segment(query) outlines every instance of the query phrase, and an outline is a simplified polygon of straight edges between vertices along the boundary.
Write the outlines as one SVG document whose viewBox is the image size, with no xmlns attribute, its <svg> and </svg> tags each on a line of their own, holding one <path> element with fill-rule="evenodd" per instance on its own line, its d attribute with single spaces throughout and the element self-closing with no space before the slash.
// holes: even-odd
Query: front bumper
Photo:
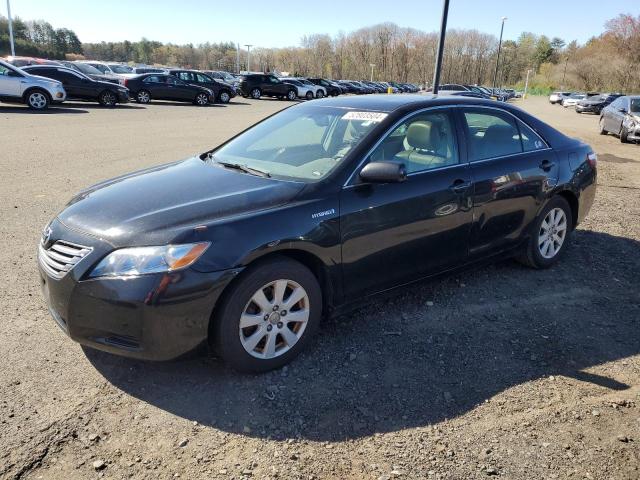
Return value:
<svg viewBox="0 0 640 480">
<path fill-rule="evenodd" d="M 128 103 L 130 100 L 130 94 L 127 90 L 127 92 L 122 92 L 118 90 L 117 93 L 118 103 Z"/>
<path fill-rule="evenodd" d="M 584 105 L 576 104 L 575 111 L 581 113 L 589 112 L 596 113 L 600 113 L 600 112 L 603 107 L 602 105 Z"/>
<path fill-rule="evenodd" d="M 136 277 L 86 278 L 87 274 L 108 251 L 102 244 L 90 243 L 92 238 L 73 232 L 64 238 L 79 244 L 92 246 L 94 250 L 61 279 L 52 278 L 42 266 L 40 258 L 38 263 L 43 294 L 51 314 L 56 322 L 70 338 L 84 345 L 119 355 L 148 360 L 167 360 L 175 358 L 195 349 L 207 341 L 210 318 L 214 307 L 223 290 L 240 270 L 230 270 L 208 273 L 199 272 L 191 268 L 176 272 L 145 275 Z M 61 224 L 55 220 L 51 229 L 55 230 Z"/>
</svg>

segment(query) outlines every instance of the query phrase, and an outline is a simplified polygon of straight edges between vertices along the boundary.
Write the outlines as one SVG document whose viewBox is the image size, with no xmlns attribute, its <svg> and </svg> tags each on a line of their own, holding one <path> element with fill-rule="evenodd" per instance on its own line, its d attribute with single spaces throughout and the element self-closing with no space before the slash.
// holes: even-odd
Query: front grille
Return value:
<svg viewBox="0 0 640 480">
<path fill-rule="evenodd" d="M 92 248 L 79 245 L 64 241 L 58 240 L 46 250 L 41 244 L 39 247 L 39 260 L 40 264 L 47 274 L 56 279 L 61 279 L 67 273 L 81 260 L 92 251 Z"/>
</svg>

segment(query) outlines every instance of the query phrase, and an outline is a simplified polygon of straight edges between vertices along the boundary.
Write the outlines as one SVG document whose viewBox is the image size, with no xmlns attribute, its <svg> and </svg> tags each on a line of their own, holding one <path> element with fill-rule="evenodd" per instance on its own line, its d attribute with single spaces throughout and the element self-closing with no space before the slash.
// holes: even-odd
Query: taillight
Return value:
<svg viewBox="0 0 640 480">
<path fill-rule="evenodd" d="M 592 152 L 587 155 L 587 162 L 594 170 L 597 166 L 597 154 L 593 152 Z"/>
</svg>

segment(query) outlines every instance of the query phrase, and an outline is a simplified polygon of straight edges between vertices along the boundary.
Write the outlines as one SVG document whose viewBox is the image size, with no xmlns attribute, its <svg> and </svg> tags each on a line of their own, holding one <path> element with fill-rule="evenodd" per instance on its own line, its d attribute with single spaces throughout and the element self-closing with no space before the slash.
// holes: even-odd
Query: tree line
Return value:
<svg viewBox="0 0 640 480">
<path fill-rule="evenodd" d="M 90 43 L 81 44 L 73 32 L 67 29 L 54 29 L 46 22 L 23 22 L 17 19 L 14 23 L 19 54 L 32 54 L 25 48 L 36 48 L 48 53 L 49 58 L 70 57 L 125 62 L 233 71 L 237 69 L 270 72 L 287 72 L 292 75 L 317 76 L 332 78 L 369 79 L 373 75 L 374 80 L 391 80 L 429 85 L 433 76 L 438 34 L 400 26 L 388 22 L 337 35 L 313 34 L 303 36 L 298 46 L 279 48 L 256 48 L 250 51 L 250 66 L 248 52 L 240 49 L 238 66 L 236 44 L 229 42 L 178 45 L 150 40 Z M 581 90 L 640 91 L 640 16 L 620 15 L 606 23 L 604 32 L 582 45 L 572 41 L 524 32 L 515 40 L 503 41 L 497 81 L 498 86 L 516 86 L 522 88 L 528 71 L 532 88 L 544 90 L 560 88 Z M 467 29 L 452 29 L 447 31 L 441 82 L 492 85 L 499 42 L 495 35 Z M 0 54 L 5 51 L 6 19 L 0 18 Z"/>
<path fill-rule="evenodd" d="M 83 54 L 82 44 L 73 30 L 62 28 L 55 29 L 48 22 L 40 20 L 32 21 L 24 21 L 17 16 L 12 23 L 16 55 L 31 56 L 55 59 L 63 59 L 69 54 Z M 8 18 L 0 15 L 0 55 L 8 55 L 11 51 L 10 46 Z"/>
</svg>

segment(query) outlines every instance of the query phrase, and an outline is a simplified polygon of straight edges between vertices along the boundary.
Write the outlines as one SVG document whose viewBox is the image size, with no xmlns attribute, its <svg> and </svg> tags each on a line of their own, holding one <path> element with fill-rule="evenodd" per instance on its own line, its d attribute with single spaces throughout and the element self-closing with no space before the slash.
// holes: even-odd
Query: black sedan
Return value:
<svg viewBox="0 0 640 480">
<path fill-rule="evenodd" d="M 81 72 L 64 67 L 60 67 L 52 65 L 33 65 L 22 67 L 24 71 L 34 75 L 50 78 L 61 82 L 67 94 L 67 100 L 97 101 L 102 105 L 108 107 L 113 107 L 118 103 L 125 103 L 129 102 L 129 91 L 126 87 L 109 82 L 93 80 Z"/>
<path fill-rule="evenodd" d="M 567 249 L 572 231 L 586 216 L 596 196 L 596 156 L 588 145 L 568 137 L 514 106 L 474 98 L 376 95 L 317 100 L 287 108 L 202 155 L 109 180 L 82 191 L 46 226 L 37 252 L 42 288 L 55 321 L 72 339 L 95 348 L 127 356 L 156 360 L 173 358 L 204 344 L 212 346 L 220 357 L 240 371 L 264 371 L 289 363 L 309 342 L 323 317 L 386 290 L 488 260 L 515 256 L 534 269 L 553 266 Z"/>
<path fill-rule="evenodd" d="M 112 74 L 103 74 L 100 70 L 87 63 L 79 62 L 63 61 L 59 61 L 62 65 L 70 69 L 78 71 L 84 74 L 93 80 L 111 82 L 109 83 L 120 84 L 122 78 Z"/>
<path fill-rule="evenodd" d="M 179 69 L 172 69 L 168 72 L 189 84 L 196 85 L 210 89 L 213 93 L 213 98 L 221 103 L 226 104 L 236 95 L 236 89 L 232 85 L 217 79 L 215 79 L 204 73 L 195 70 Z"/>
<path fill-rule="evenodd" d="M 576 113 L 589 113 L 600 114 L 603 108 L 604 108 L 623 95 L 621 94 L 597 94 L 588 96 L 584 99 L 577 102 L 575 109 Z"/>
<path fill-rule="evenodd" d="M 201 86 L 189 84 L 173 75 L 161 73 L 149 73 L 125 78 L 124 83 L 138 103 L 146 104 L 153 100 L 166 100 L 186 102 L 191 102 L 199 106 L 205 106 L 215 101 L 213 90 Z"/>
</svg>

